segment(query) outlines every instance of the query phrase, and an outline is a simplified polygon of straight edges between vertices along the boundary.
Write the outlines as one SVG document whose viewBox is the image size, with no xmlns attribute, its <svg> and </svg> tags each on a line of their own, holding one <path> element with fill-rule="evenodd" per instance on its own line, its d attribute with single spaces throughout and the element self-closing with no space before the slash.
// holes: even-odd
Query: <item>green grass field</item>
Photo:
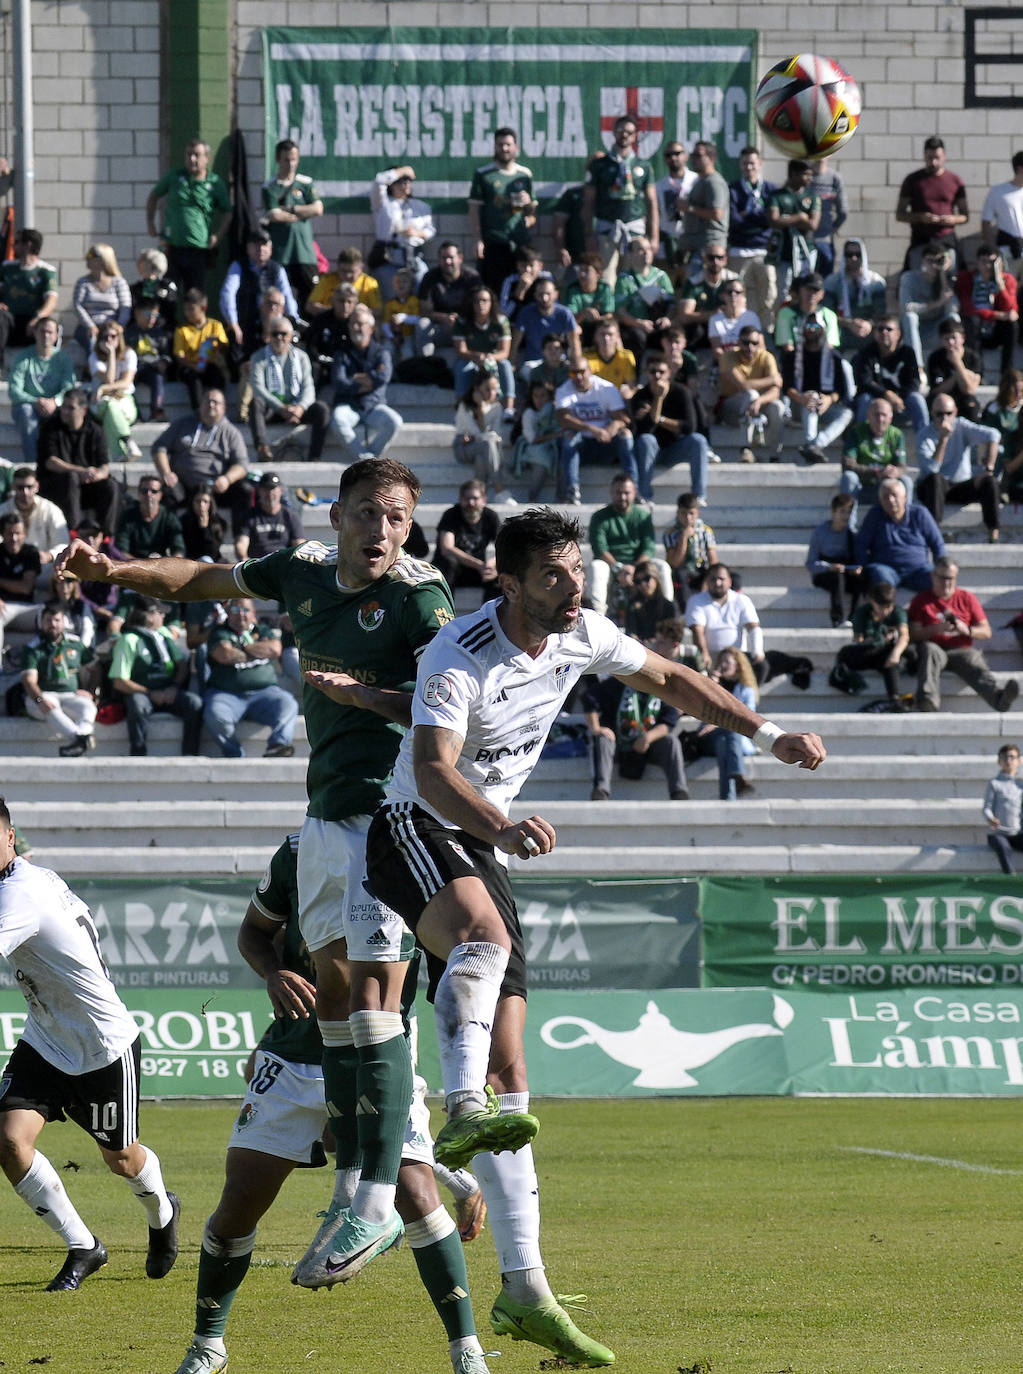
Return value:
<svg viewBox="0 0 1023 1374">
<path fill-rule="evenodd" d="M 990 1100 L 692 1100 L 537 1102 L 542 1128 L 536 1149 L 542 1189 L 545 1257 L 555 1290 L 588 1293 L 590 1313 L 579 1324 L 617 1351 L 617 1368 L 643 1374 L 901 1374 L 1023 1370 L 1020 1318 L 1020 1103 Z M 192 1332 L 197 1254 L 204 1222 L 219 1196 L 224 1148 L 234 1110 L 230 1104 L 144 1105 L 142 1138 L 159 1151 L 169 1185 L 183 1197 L 182 1252 L 174 1272 L 159 1284 L 144 1279 L 145 1220 L 126 1187 L 107 1174 L 87 1137 L 70 1125 L 48 1127 L 39 1142 L 55 1165 L 79 1164 L 63 1176 L 82 1214 L 108 1246 L 111 1263 L 73 1295 L 42 1292 L 64 1257 L 51 1234 L 9 1190 L 3 1200 L 0 1345 L 2 1374 L 47 1368 L 48 1374 L 174 1374 Z M 289 1270 L 314 1232 L 316 1211 L 329 1197 L 330 1178 L 325 1170 L 296 1172 L 261 1227 L 254 1265 L 234 1307 L 227 1338 L 232 1374 L 434 1374 L 450 1370 L 443 1331 L 423 1292 L 408 1250 L 376 1262 L 350 1287 L 314 1294 L 289 1285 Z M 538 1348 L 493 1337 L 486 1317 L 498 1284 L 493 1248 L 487 1231 L 467 1252 L 477 1318 L 493 1374 L 515 1374 L 555 1367 Z M 933 1157 L 944 1164 L 862 1151 Z"/>
</svg>

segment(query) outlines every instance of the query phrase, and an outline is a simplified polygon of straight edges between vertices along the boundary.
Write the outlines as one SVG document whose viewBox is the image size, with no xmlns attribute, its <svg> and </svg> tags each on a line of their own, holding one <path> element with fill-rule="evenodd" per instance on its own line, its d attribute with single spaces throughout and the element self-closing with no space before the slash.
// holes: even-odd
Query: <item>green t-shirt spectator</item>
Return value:
<svg viewBox="0 0 1023 1374">
<path fill-rule="evenodd" d="M 117 638 L 111 659 L 110 676 L 137 683 L 151 690 L 162 690 L 172 685 L 177 665 L 186 657 L 186 650 L 176 642 L 174 636 L 165 625 L 157 629 L 134 628 L 124 632 Z"/>
<path fill-rule="evenodd" d="M 85 646 L 77 636 L 65 632 L 55 643 L 40 636 L 30 641 L 23 649 L 21 665 L 22 672 L 35 670 L 38 676 L 39 691 L 76 692 L 80 685 L 79 676 L 81 669 L 95 660 L 92 649 Z"/>
<path fill-rule="evenodd" d="M 516 162 L 506 169 L 493 162 L 475 170 L 470 189 L 469 200 L 480 204 L 480 228 L 482 241 L 500 243 L 515 247 L 529 242 L 529 230 L 524 217 L 533 204 L 532 172 Z"/>
<path fill-rule="evenodd" d="M 191 179 L 182 167 L 164 175 L 154 186 L 152 194 L 159 199 L 166 197 L 163 235 L 174 248 L 207 248 L 213 227 L 222 214 L 230 213 L 232 208 L 228 188 L 218 174 L 209 170 L 204 179 Z"/>
<path fill-rule="evenodd" d="M 58 290 L 56 269 L 49 263 L 39 260 L 29 268 L 15 260 L 0 262 L 0 300 L 15 317 L 30 318 L 41 308 L 47 295 Z"/>
<path fill-rule="evenodd" d="M 884 645 L 887 641 L 889 630 L 900 631 L 902 627 L 908 624 L 907 610 L 896 606 L 882 621 L 875 620 L 869 601 L 857 607 L 852 617 L 852 629 L 854 637 L 861 637 L 866 644 L 872 647 Z"/>
<path fill-rule="evenodd" d="M 843 457 L 851 459 L 860 466 L 876 468 L 878 475 L 872 478 L 875 483 L 882 469 L 890 465 L 904 466 L 906 462 L 905 442 L 901 431 L 892 424 L 880 438 L 876 438 L 867 422 L 863 421 L 853 425 L 847 433 L 843 445 Z M 860 479 L 870 481 L 871 477 L 867 476 Z"/>
<path fill-rule="evenodd" d="M 588 536 L 594 558 L 608 552 L 617 562 L 635 564 L 639 559 L 657 556 L 657 546 L 652 516 L 647 509 L 634 504 L 627 512 L 619 512 L 610 504 L 595 512 L 590 521 Z"/>
<path fill-rule="evenodd" d="M 280 631 L 260 623 L 255 630 L 250 629 L 238 634 L 227 625 L 217 626 L 209 634 L 207 659 L 208 667 L 207 690 L 240 693 L 278 685 L 278 674 L 273 660 L 256 658 L 237 663 L 226 664 L 217 662 L 213 656 L 213 650 L 220 644 L 229 644 L 241 649 L 260 640 L 281 640 Z"/>
</svg>

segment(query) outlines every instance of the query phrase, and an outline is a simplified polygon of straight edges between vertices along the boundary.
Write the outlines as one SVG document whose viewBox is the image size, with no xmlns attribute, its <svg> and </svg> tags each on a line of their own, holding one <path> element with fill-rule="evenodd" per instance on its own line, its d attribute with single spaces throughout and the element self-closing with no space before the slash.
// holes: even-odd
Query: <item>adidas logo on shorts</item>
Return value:
<svg viewBox="0 0 1023 1374">
<path fill-rule="evenodd" d="M 385 948 L 389 946 L 390 941 L 383 928 L 379 928 L 374 934 L 368 937 L 366 943 L 369 947 L 380 948 Z"/>
</svg>

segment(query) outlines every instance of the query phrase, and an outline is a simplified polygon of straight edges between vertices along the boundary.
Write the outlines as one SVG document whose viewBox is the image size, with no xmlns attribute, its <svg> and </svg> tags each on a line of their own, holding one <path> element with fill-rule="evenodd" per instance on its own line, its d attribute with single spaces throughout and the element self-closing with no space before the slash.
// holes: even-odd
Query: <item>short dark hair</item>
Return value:
<svg viewBox="0 0 1023 1374">
<path fill-rule="evenodd" d="M 678 643 L 682 643 L 684 639 L 685 621 L 679 617 L 669 617 L 655 622 L 655 635 L 672 638 Z"/>
<path fill-rule="evenodd" d="M 604 265 L 602 256 L 597 251 L 588 251 L 579 255 L 576 260 L 576 267 L 587 266 L 594 268 L 598 272 L 603 271 Z"/>
<path fill-rule="evenodd" d="M 16 510 L 12 510 L 4 514 L 0 519 L 0 535 L 5 534 L 10 527 L 15 524 L 19 524 L 24 525 L 24 517 Z"/>
<path fill-rule="evenodd" d="M 1015 152 L 1011 161 L 1011 165 L 1014 171 L 1017 171 L 1021 168 L 1023 168 L 1023 150 Z"/>
<path fill-rule="evenodd" d="M 812 164 L 805 159 L 797 159 L 790 159 L 787 165 L 787 175 L 791 177 L 797 174 L 801 174 L 811 169 Z"/>
<path fill-rule="evenodd" d="M 580 526 L 577 519 L 549 506 L 531 508 L 521 514 L 508 519 L 500 526 L 495 543 L 497 573 L 512 576 L 522 581 L 538 555 L 554 553 L 572 544 L 579 545 L 581 538 Z"/>
<path fill-rule="evenodd" d="M 285 151 L 299 151 L 297 143 L 290 139 L 286 138 L 281 140 L 276 144 L 274 154 L 276 159 L 280 157 Z"/>
<path fill-rule="evenodd" d="M 944 142 L 940 136 L 936 135 L 932 135 L 927 138 L 923 146 L 925 152 L 945 148 Z"/>
<path fill-rule="evenodd" d="M 687 492 L 679 495 L 677 499 L 677 510 L 686 510 L 699 509 L 699 498 L 694 492 Z"/>
<path fill-rule="evenodd" d="M 15 241 L 24 244 L 34 254 L 38 254 L 41 250 L 43 242 L 43 236 L 39 231 L 33 228 L 23 228 L 15 234 Z"/>
<path fill-rule="evenodd" d="M 343 504 L 349 493 L 362 482 L 370 479 L 384 484 L 405 486 L 412 498 L 412 507 L 416 506 L 422 491 L 422 484 L 413 471 L 405 465 L 394 459 L 385 458 L 362 459 L 347 468 L 341 476 L 338 492 L 338 502 Z"/>
<path fill-rule="evenodd" d="M 868 599 L 878 605 L 883 607 L 896 605 L 896 587 L 889 582 L 883 580 L 873 584 L 868 590 Z"/>
<path fill-rule="evenodd" d="M 9 809 L 4 798 L 0 796 L 0 822 L 5 830 L 10 830 L 12 827 L 12 823 Z"/>
<path fill-rule="evenodd" d="M 205 292 L 196 286 L 186 291 L 182 298 L 182 305 L 201 305 L 205 307 L 208 303 L 208 298 Z"/>
<path fill-rule="evenodd" d="M 838 492 L 831 498 L 830 507 L 832 512 L 842 509 L 847 509 L 851 508 L 856 504 L 855 499 L 851 494 L 843 492 Z"/>
<path fill-rule="evenodd" d="M 65 609 L 64 605 L 57 600 L 51 599 L 46 602 L 42 607 L 41 615 L 49 614 L 52 615 L 58 613 L 63 614 Z"/>
<path fill-rule="evenodd" d="M 518 136 L 517 131 L 509 126 L 503 126 L 496 129 L 494 133 L 494 141 L 501 137 L 511 137 L 518 143 Z"/>
<path fill-rule="evenodd" d="M 36 468 L 32 466 L 24 465 L 15 468 L 13 475 L 13 480 L 29 478 L 37 478 Z"/>
</svg>

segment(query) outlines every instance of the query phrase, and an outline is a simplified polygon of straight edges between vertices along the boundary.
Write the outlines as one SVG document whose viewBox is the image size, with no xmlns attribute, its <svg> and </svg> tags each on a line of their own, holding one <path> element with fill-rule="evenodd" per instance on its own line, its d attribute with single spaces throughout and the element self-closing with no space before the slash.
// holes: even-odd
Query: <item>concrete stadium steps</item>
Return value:
<svg viewBox="0 0 1023 1374">
<path fill-rule="evenodd" d="M 50 736 L 42 724 L 25 717 L 5 718 L 0 718 L 0 749 L 6 761 L 13 758 L 56 759 L 59 766 L 64 768 L 73 763 L 87 763 L 89 759 L 64 761 L 57 756 L 58 741 Z M 167 713 L 156 713 L 148 722 L 148 748 L 150 757 L 161 757 L 161 770 L 164 757 L 180 758 L 181 722 Z M 129 744 L 126 723 L 122 721 L 111 725 L 97 724 L 94 736 L 97 745 L 90 755 L 91 759 L 124 758 L 128 753 Z M 237 726 L 237 736 L 249 757 L 263 763 L 262 756 L 270 728 L 244 720 Z M 308 754 L 304 716 L 299 715 L 293 739 L 299 769 L 304 767 Z M 201 757 L 215 758 L 229 764 L 232 760 L 222 760 L 218 746 L 204 729 L 200 743 Z M 266 765 L 287 763 L 287 760 L 265 760 Z"/>
</svg>

